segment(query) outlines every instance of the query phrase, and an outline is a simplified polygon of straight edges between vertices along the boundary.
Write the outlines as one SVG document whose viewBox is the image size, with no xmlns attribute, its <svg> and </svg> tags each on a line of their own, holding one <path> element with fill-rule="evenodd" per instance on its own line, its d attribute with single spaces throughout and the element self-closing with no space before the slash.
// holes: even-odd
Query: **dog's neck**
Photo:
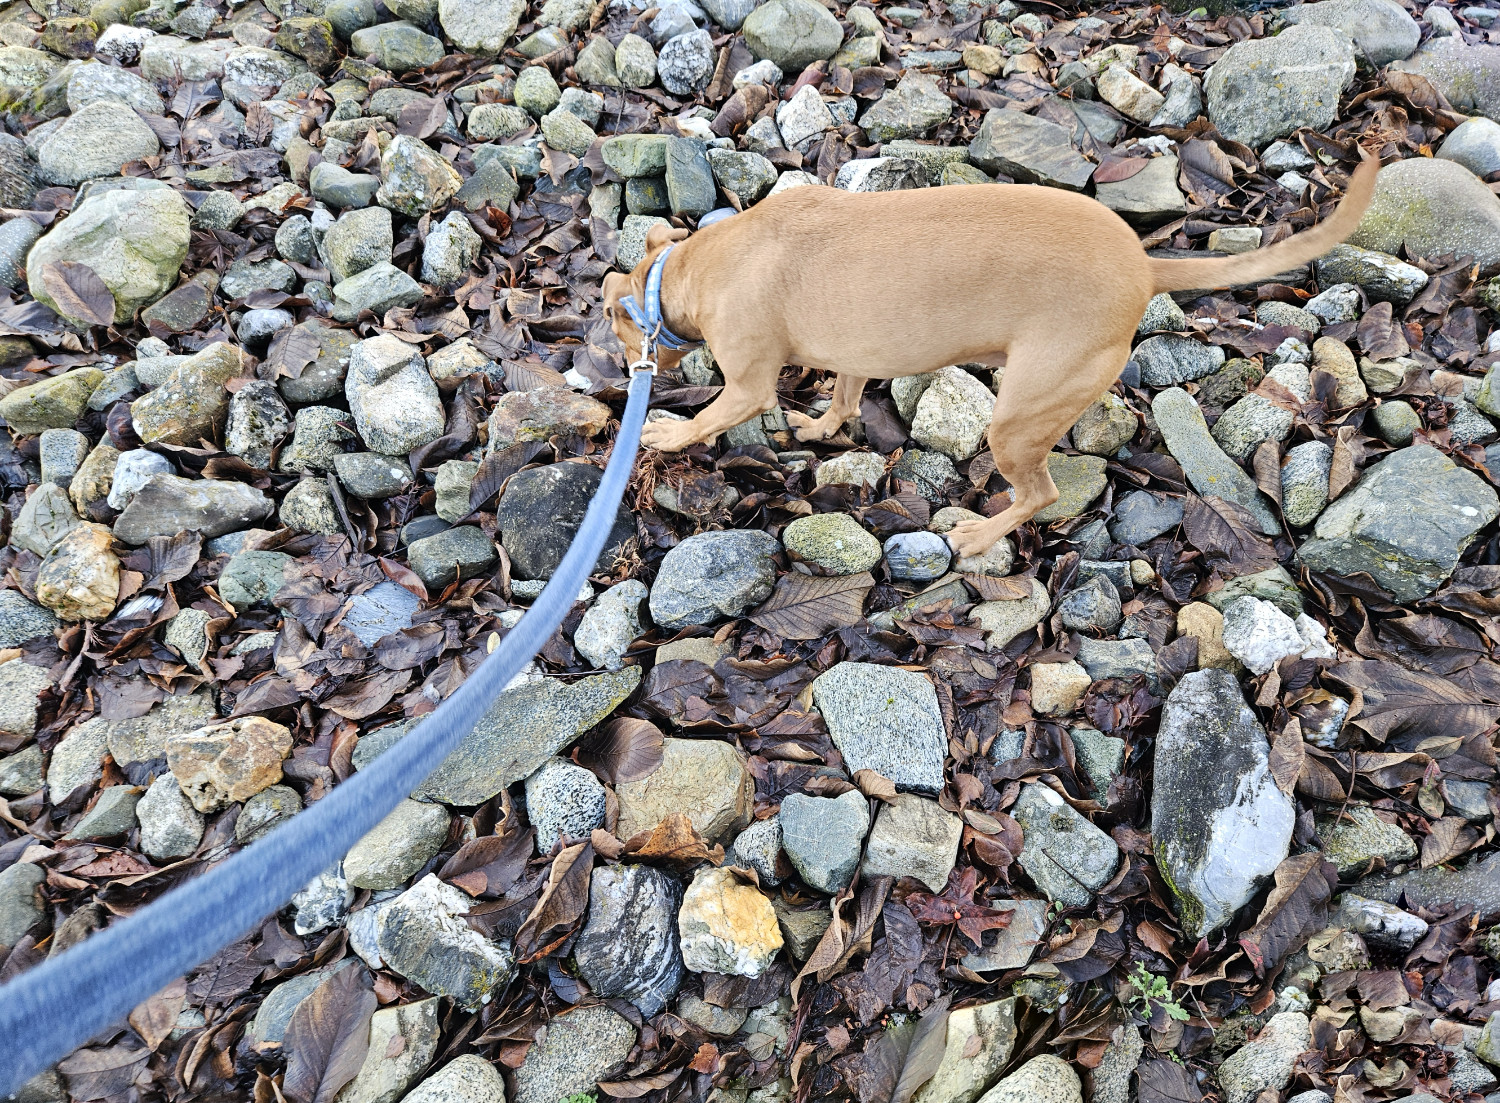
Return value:
<svg viewBox="0 0 1500 1103">
<path fill-rule="evenodd" d="M 691 278 L 686 256 L 692 239 L 677 244 L 668 256 L 663 267 L 660 296 L 663 323 L 671 332 L 684 339 L 694 341 L 702 340 L 703 335 L 697 327 L 691 307 L 692 295 L 688 285 Z"/>
</svg>

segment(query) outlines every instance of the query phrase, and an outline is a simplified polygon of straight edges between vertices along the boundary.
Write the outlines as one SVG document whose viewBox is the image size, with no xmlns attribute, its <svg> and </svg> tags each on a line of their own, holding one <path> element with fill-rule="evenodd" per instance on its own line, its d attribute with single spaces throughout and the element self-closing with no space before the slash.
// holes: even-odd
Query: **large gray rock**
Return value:
<svg viewBox="0 0 1500 1103">
<path fill-rule="evenodd" d="M 898 789 L 936 793 L 942 788 L 947 737 L 935 690 L 928 678 L 917 672 L 865 662 L 840 662 L 813 681 L 812 696 L 850 773 L 869 768 L 890 780 Z"/>
<path fill-rule="evenodd" d="M 493 1064 L 475 1054 L 464 1054 L 452 1060 L 436 1073 L 426 1078 L 403 1098 L 403 1103 L 504 1103 L 504 1080 Z"/>
<path fill-rule="evenodd" d="M 149 305 L 170 290 L 177 278 L 188 250 L 191 212 L 185 201 L 173 189 L 113 190 L 91 195 L 31 248 L 26 264 L 33 296 L 41 303 L 68 316 L 38 277 L 49 264 L 74 261 L 92 268 L 115 298 L 115 322 L 129 322 L 137 309 Z"/>
<path fill-rule="evenodd" d="M 591 876 L 588 919 L 573 949 L 580 975 L 597 996 L 628 998 L 646 1017 L 657 1015 L 676 992 L 683 977 L 683 964 L 678 942 L 677 915 L 683 888 L 672 876 L 649 866 L 633 864 L 596 867 Z"/>
<path fill-rule="evenodd" d="M 226 480 L 189 480 L 173 475 L 159 474 L 152 477 L 131 501 L 114 525 L 114 537 L 126 543 L 140 545 L 156 535 L 172 536 L 184 531 L 196 531 L 206 539 L 248 527 L 272 514 L 273 504 L 262 492 L 245 484 Z"/>
<path fill-rule="evenodd" d="M 1182 467 L 1185 475 L 1200 495 L 1222 497 L 1244 507 L 1254 515 L 1263 532 L 1272 535 L 1280 533 L 1280 526 L 1271 507 L 1250 476 L 1227 456 L 1211 434 L 1196 401 L 1184 390 L 1174 387 L 1157 394 L 1152 402 L 1152 410 L 1169 451 Z"/>
<path fill-rule="evenodd" d="M 969 148 L 970 160 L 984 171 L 1004 173 L 1019 182 L 1044 184 L 1080 192 L 1090 179 L 1094 166 L 1072 147 L 1070 131 L 1061 125 L 1012 109 L 997 109 L 987 112 L 979 131 Z"/>
<path fill-rule="evenodd" d="M 156 135 L 130 106 L 114 100 L 97 100 L 74 113 L 43 142 L 37 154 L 41 173 L 51 183 L 63 186 L 75 186 L 87 180 L 118 174 L 124 165 L 157 154 L 161 149 Z"/>
<path fill-rule="evenodd" d="M 1411 257 L 1431 257 L 1450 253 L 1475 259 L 1484 271 L 1500 267 L 1500 199 L 1468 169 L 1454 160 L 1420 156 L 1397 162 L 1381 170 L 1371 204 L 1348 244 L 1392 254 L 1404 249 Z"/>
<path fill-rule="evenodd" d="M 606 1080 L 623 1066 L 635 1044 L 636 1030 L 627 1020 L 605 1006 L 598 1005 L 575 1009 L 551 1019 L 545 1038 L 528 1051 L 524 1061 L 514 1074 L 514 1092 L 510 1103 L 556 1103 L 577 1093 L 593 1093 L 601 1080 Z"/>
<path fill-rule="evenodd" d="M 628 667 L 616 672 L 587 677 L 570 684 L 547 678 L 524 682 L 501 693 L 457 748 L 413 794 L 414 798 L 464 806 L 481 804 L 515 782 L 528 777 L 548 759 L 609 715 L 640 683 L 641 667 Z"/>
<path fill-rule="evenodd" d="M 799 793 L 788 794 L 782 801 L 780 815 L 782 847 L 805 883 L 819 892 L 834 894 L 847 887 L 859 865 L 861 851 L 870 820 L 867 798 L 856 789 L 834 798 L 812 797 Z"/>
<path fill-rule="evenodd" d="M 836 18 L 822 5 L 813 0 L 768 0 L 745 17 L 742 27 L 745 42 L 755 57 L 772 61 L 786 72 L 797 73 L 812 62 L 832 58 L 843 41 L 843 31 Z"/>
<path fill-rule="evenodd" d="M 1361 248 L 1345 243 L 1336 246 L 1316 262 L 1316 272 L 1320 283 L 1326 286 L 1337 284 L 1355 284 L 1371 298 L 1404 305 L 1426 286 L 1429 278 L 1422 270 L 1384 252 Z"/>
<path fill-rule="evenodd" d="M 1303 544 L 1298 556 L 1310 568 L 1346 576 L 1362 571 L 1367 572 L 1399 602 L 1411 602 L 1430 593 L 1451 575 L 1461 555 L 1482 528 L 1500 515 L 1500 498 L 1489 484 L 1430 446 L 1421 445 L 1398 450 L 1367 469 L 1358 484 L 1323 511 L 1314 528 L 1314 539 Z"/>
<path fill-rule="evenodd" d="M 1273 38 L 1251 39 L 1234 44 L 1211 68 L 1204 82 L 1209 118 L 1225 137 L 1259 148 L 1271 140 L 1289 135 L 1302 126 L 1324 131 L 1333 121 L 1342 90 L 1350 84 L 1356 70 L 1353 42 L 1345 31 L 1329 25 L 1292 26 Z"/>
<path fill-rule="evenodd" d="M 565 838 L 587 838 L 594 829 L 604 826 L 607 809 L 606 789 L 590 771 L 563 759 L 551 759 L 527 778 L 525 784 L 527 815 L 536 833 L 536 846 L 540 854 L 549 854 L 558 841 Z"/>
<path fill-rule="evenodd" d="M 1321 2 L 1298 5 L 1285 10 L 1281 16 L 1287 23 L 1328 26 L 1340 29 L 1352 38 L 1356 46 L 1374 68 L 1409 57 L 1416 49 L 1421 37 L 1420 27 L 1410 14 L 1394 0 L 1321 0 Z"/>
<path fill-rule="evenodd" d="M 1173 690 L 1164 707 L 1157 743 L 1156 776 L 1152 807 L 1152 838 L 1157 863 L 1174 895 L 1184 932 L 1195 939 L 1227 925 L 1288 853 L 1296 812 L 1291 799 L 1276 786 L 1268 767 L 1269 743 L 1234 677 L 1221 669 L 1209 669 L 1187 674 Z"/>
<path fill-rule="evenodd" d="M 781 549 L 777 539 L 759 530 L 731 530 L 696 534 L 681 542 L 664 556 L 649 598 L 650 615 L 661 628 L 671 630 L 738 616 L 770 596 L 777 576 L 773 556 Z"/>
<path fill-rule="evenodd" d="M 1419 74 L 1431 81 L 1456 109 L 1479 113 L 1500 122 L 1500 46 L 1490 44 L 1470 45 L 1459 35 L 1430 38 L 1418 51 L 1405 61 L 1393 63 L 1390 68 Z"/>
</svg>

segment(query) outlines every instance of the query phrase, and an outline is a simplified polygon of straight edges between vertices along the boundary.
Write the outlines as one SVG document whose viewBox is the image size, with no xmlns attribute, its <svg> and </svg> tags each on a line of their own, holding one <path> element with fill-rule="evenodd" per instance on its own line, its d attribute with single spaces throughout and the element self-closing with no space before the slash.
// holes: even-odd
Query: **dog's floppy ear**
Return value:
<svg viewBox="0 0 1500 1103">
<path fill-rule="evenodd" d="M 683 240 L 689 235 L 688 230 L 657 223 L 648 232 L 645 243 L 647 252 L 662 247 L 672 242 Z"/>
</svg>

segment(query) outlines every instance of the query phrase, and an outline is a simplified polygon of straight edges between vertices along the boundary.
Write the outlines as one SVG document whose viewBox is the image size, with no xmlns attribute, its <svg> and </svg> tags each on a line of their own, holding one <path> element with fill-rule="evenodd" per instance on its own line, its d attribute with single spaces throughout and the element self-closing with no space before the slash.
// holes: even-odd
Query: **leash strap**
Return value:
<svg viewBox="0 0 1500 1103">
<path fill-rule="evenodd" d="M 677 336 L 665 325 L 660 298 L 661 285 L 665 262 L 675 247 L 675 243 L 664 249 L 648 271 L 644 293 L 644 307 L 629 295 L 622 297 L 621 303 L 633 322 L 641 332 L 646 343 L 643 347 L 642 361 L 654 360 L 652 346 L 659 346 L 674 352 L 698 348 L 704 343 L 700 340 L 688 340 Z"/>
<path fill-rule="evenodd" d="M 632 371 L 624 414 L 605 473 L 568 553 L 532 607 L 471 676 L 412 732 L 330 793 L 257 842 L 131 915 L 0 987 L 0 1100 L 16 1092 L 25 1082 L 104 1031 L 122 1026 L 130 1010 L 258 925 L 374 828 L 457 747 L 511 680 L 554 634 L 603 550 L 632 470 L 649 401 L 652 371 Z"/>
</svg>

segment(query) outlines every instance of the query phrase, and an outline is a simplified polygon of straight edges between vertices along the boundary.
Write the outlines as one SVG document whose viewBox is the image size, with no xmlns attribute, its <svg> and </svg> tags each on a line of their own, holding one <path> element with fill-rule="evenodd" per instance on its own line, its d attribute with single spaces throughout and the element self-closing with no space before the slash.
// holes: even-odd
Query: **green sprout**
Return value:
<svg viewBox="0 0 1500 1103">
<path fill-rule="evenodd" d="M 1189 1013 L 1172 997 L 1170 981 L 1165 977 L 1151 973 L 1144 964 L 1138 962 L 1135 971 L 1127 978 L 1137 993 L 1131 999 L 1131 1003 L 1139 1006 L 1144 1017 L 1148 1019 L 1152 1017 L 1154 1007 L 1158 1006 L 1172 1019 L 1182 1021 L 1189 1019 Z"/>
</svg>

